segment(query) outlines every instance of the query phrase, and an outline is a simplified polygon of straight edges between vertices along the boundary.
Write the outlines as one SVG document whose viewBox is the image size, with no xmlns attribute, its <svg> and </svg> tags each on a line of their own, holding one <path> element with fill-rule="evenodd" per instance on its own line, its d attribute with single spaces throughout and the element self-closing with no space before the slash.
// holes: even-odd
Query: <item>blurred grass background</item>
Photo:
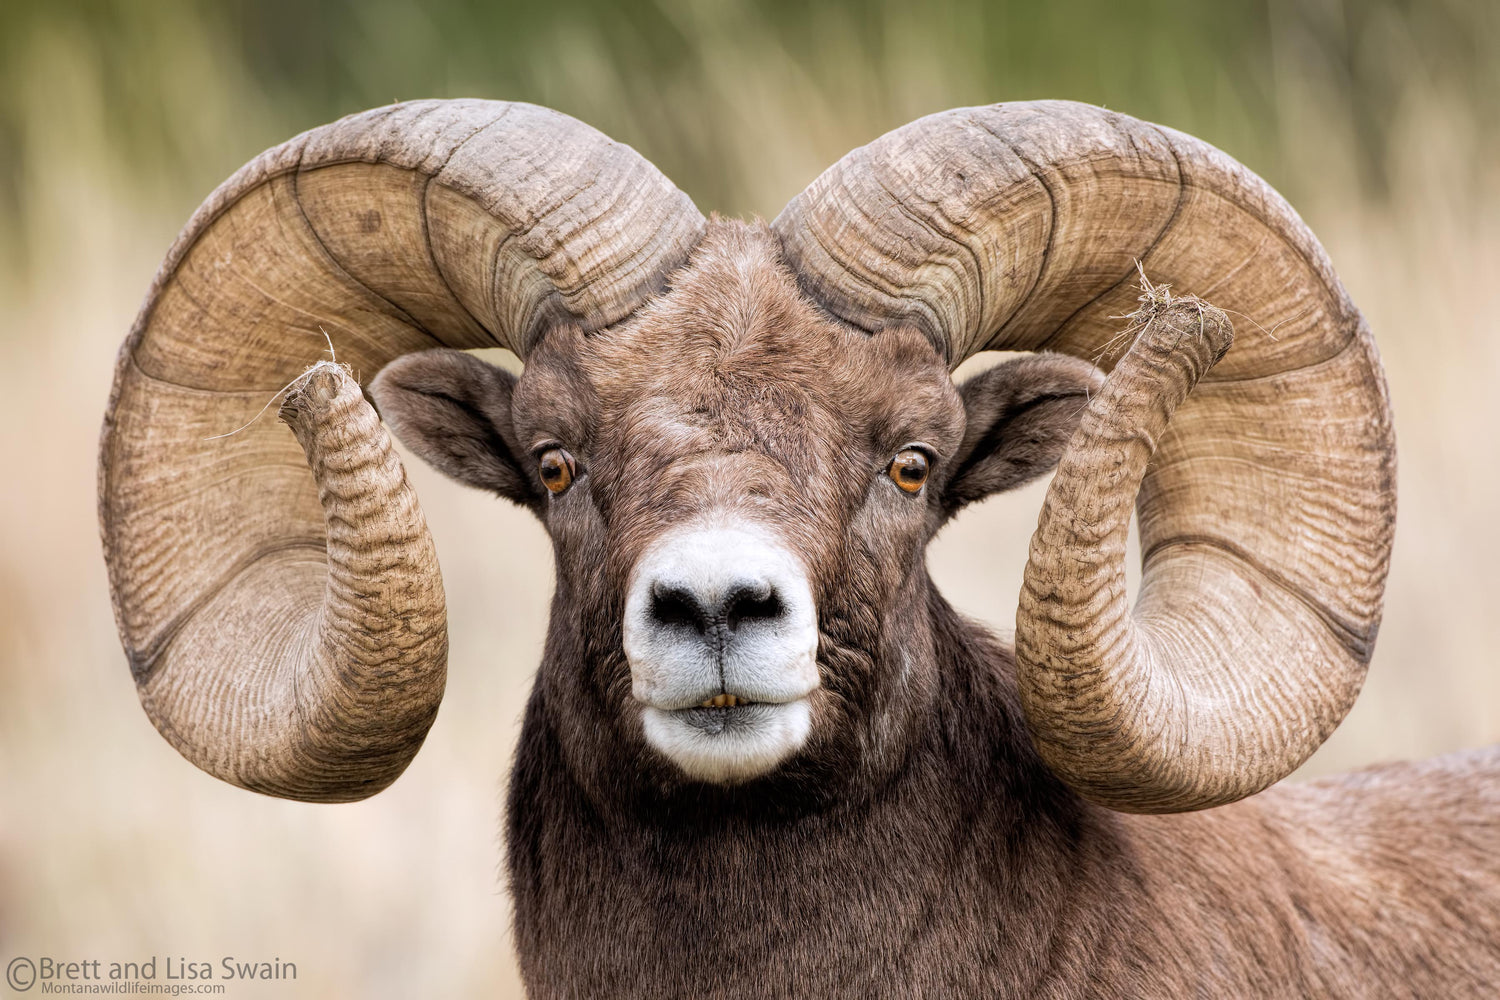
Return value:
<svg viewBox="0 0 1500 1000">
<path fill-rule="evenodd" d="M 96 439 L 115 354 L 162 254 L 199 200 L 248 157 L 304 128 L 393 99 L 467 95 L 534 101 L 566 111 L 637 147 L 708 210 L 769 216 L 842 153 L 911 118 L 951 106 L 1050 96 L 1086 100 L 1177 127 L 1220 145 L 1283 190 L 1319 234 L 1381 343 L 1393 391 L 1401 453 L 1401 516 L 1382 639 L 1362 702 L 1304 774 L 1500 741 L 1500 587 L 1500 448 L 1492 402 L 1500 365 L 1500 7 L 1491 0 L 1147 0 L 852 2 L 834 4 L 573 0 L 534 4 L 464 0 L 240 0 L 6 0 L 0 7 L 0 579 L 0 957 L 270 959 L 296 962 L 297 983 L 230 989 L 233 996 L 375 997 L 517 995 L 497 837 L 501 784 L 540 647 L 550 585 L 550 549 L 530 517 L 410 466 L 445 564 L 452 633 L 450 693 L 426 747 L 403 780 L 369 803 L 325 808 L 263 799 L 217 783 L 180 760 L 139 711 L 111 620 L 94 515 Z M 933 573 L 963 609 L 1007 629 L 1041 489 L 968 511 L 933 547 Z"/>
</svg>

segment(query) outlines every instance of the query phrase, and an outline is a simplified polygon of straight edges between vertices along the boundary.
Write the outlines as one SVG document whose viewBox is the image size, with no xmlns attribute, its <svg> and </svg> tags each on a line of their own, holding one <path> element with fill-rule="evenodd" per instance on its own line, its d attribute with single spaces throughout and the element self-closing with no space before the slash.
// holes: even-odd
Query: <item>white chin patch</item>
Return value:
<svg viewBox="0 0 1500 1000">
<path fill-rule="evenodd" d="M 647 743 L 678 766 L 688 777 L 705 782 L 728 784 L 748 781 L 771 771 L 803 746 L 810 730 L 811 712 L 809 701 L 805 698 L 790 702 L 753 704 L 730 708 L 693 708 L 671 711 L 648 706 L 643 707 L 644 732 Z"/>
</svg>

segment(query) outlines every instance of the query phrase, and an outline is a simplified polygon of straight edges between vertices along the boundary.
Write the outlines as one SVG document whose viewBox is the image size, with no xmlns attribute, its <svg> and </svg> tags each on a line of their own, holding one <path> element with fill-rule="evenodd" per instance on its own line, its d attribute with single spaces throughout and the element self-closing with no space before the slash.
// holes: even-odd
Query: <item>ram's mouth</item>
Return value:
<svg viewBox="0 0 1500 1000">
<path fill-rule="evenodd" d="M 788 706 L 774 702 L 754 701 L 744 696 L 721 694 L 704 700 L 698 705 L 673 711 L 671 715 L 701 733 L 712 736 L 738 731 L 752 731 L 777 715 Z"/>
<path fill-rule="evenodd" d="M 717 708 L 731 708 L 756 704 L 751 701 L 733 694 L 724 693 L 705 700 L 697 707 L 702 709 Z"/>
</svg>

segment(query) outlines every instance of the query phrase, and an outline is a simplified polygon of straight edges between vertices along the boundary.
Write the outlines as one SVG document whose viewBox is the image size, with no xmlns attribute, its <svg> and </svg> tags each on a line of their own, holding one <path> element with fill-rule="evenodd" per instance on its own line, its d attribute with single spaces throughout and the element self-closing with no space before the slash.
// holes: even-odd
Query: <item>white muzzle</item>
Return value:
<svg viewBox="0 0 1500 1000">
<path fill-rule="evenodd" d="M 641 703 L 647 742 L 695 779 L 721 783 L 744 781 L 768 772 L 802 747 L 811 727 L 809 696 L 818 686 L 816 612 L 804 565 L 773 533 L 754 525 L 738 523 L 725 526 L 699 526 L 670 532 L 655 541 L 636 565 L 627 597 L 623 627 L 624 650 L 631 668 L 633 696 Z"/>
</svg>

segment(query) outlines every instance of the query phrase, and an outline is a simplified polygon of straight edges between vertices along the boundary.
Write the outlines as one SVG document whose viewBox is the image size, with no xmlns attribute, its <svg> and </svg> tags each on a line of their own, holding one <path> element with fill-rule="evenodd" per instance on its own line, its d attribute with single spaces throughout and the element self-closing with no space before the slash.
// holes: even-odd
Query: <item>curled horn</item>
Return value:
<svg viewBox="0 0 1500 1000">
<path fill-rule="evenodd" d="M 704 221 L 688 199 L 633 150 L 564 115 L 529 105 L 479 101 L 430 101 L 394 105 L 314 129 L 255 158 L 209 197 L 171 249 L 120 355 L 101 440 L 100 523 L 117 621 L 143 706 L 161 733 L 191 762 L 232 784 L 283 797 L 333 801 L 363 798 L 394 781 L 420 747 L 443 694 L 447 645 L 444 597 L 434 549 L 404 470 L 359 384 L 399 354 L 434 347 L 508 347 L 523 357 L 554 323 L 567 322 L 591 331 L 618 322 L 653 294 L 698 240 Z M 293 432 L 255 414 L 291 382 L 281 413 Z M 303 371 L 325 346 L 325 334 L 337 348 L 337 361 Z"/>
<path fill-rule="evenodd" d="M 923 330 L 955 365 L 980 350 L 1054 350 L 1108 363 L 1104 356 L 1137 299 L 1137 264 L 1156 283 L 1204 297 L 1242 321 L 1232 348 L 1228 317 L 1193 300 L 1171 302 L 1159 291 L 1141 315 L 1144 327 L 1085 416 L 1056 474 L 1032 544 L 1017 619 L 1016 655 L 1023 705 L 1039 751 L 1056 773 L 1087 798 L 1123 811 L 1171 812 L 1231 802 L 1279 780 L 1306 759 L 1343 719 L 1360 689 L 1377 633 L 1394 527 L 1395 453 L 1387 390 L 1373 339 L 1313 235 L 1281 197 L 1232 158 L 1189 136 L 1090 106 L 1038 101 L 959 110 L 923 118 L 847 155 L 789 204 L 774 224 L 808 292 L 841 319 L 870 331 L 902 323 Z M 1124 553 L 1132 502 L 1139 518 L 1145 572 L 1135 609 L 1125 600 Z"/>
</svg>

